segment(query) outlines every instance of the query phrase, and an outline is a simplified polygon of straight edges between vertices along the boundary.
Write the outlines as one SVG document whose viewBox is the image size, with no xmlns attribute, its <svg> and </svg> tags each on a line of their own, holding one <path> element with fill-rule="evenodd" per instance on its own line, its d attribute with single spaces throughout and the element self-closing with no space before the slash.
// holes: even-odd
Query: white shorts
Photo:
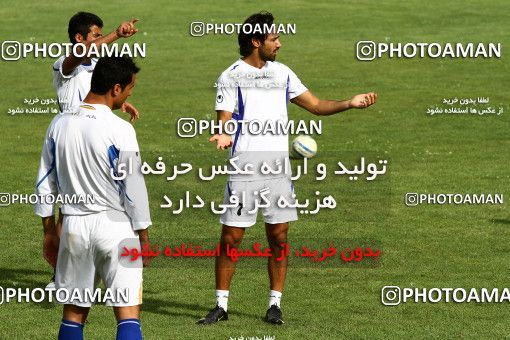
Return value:
<svg viewBox="0 0 510 340">
<path fill-rule="evenodd" d="M 230 204 L 230 196 L 236 196 L 241 203 L 233 208 L 227 208 L 226 212 L 221 215 L 220 219 L 220 223 L 228 226 L 246 228 L 250 227 L 256 223 L 258 212 L 258 208 L 256 202 L 263 205 L 264 201 L 261 198 L 262 192 L 269 202 L 269 206 L 265 207 L 261 207 L 264 222 L 271 224 L 283 223 L 298 220 L 296 207 L 290 208 L 280 208 L 278 205 L 278 199 L 282 196 L 290 203 L 294 203 L 293 192 L 293 184 L 290 178 L 283 177 L 280 178 L 252 181 L 228 181 L 225 188 L 224 199 L 224 204 Z"/>
<path fill-rule="evenodd" d="M 101 278 L 105 286 L 115 297 L 111 299 L 99 299 L 109 306 L 134 306 L 142 303 L 142 273 L 143 267 L 141 257 L 132 263 L 129 257 L 121 257 L 121 249 L 125 244 L 130 248 L 137 247 L 140 251 L 140 244 L 137 234 L 132 228 L 130 219 L 125 212 L 110 211 L 81 216 L 64 215 L 63 224 L 55 275 L 55 287 L 57 291 L 63 288 L 72 294 L 73 291 L 80 291 L 83 297 L 79 299 L 70 299 L 64 303 L 84 307 L 90 307 L 94 301 L 84 301 L 85 291 L 94 292 Z M 117 297 L 118 291 L 123 291 L 124 295 Z M 102 295 L 106 298 L 106 290 L 102 289 Z"/>
</svg>

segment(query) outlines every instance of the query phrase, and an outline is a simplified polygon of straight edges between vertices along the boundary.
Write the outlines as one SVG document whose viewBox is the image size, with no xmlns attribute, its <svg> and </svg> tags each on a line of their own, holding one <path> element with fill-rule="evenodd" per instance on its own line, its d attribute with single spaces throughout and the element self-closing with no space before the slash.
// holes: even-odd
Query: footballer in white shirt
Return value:
<svg viewBox="0 0 510 340">
<path fill-rule="evenodd" d="M 64 303 L 63 318 L 59 332 L 59 339 L 83 339 L 83 327 L 93 301 L 73 300 L 72 292 L 79 291 L 82 297 L 96 290 L 99 278 L 103 281 L 106 288 L 112 291 L 128 291 L 127 299 L 107 302 L 113 309 L 118 322 L 117 339 L 142 339 L 140 324 L 140 306 L 142 302 L 142 266 L 147 265 L 148 258 L 140 259 L 131 264 L 124 262 L 120 254 L 123 242 L 129 241 L 128 248 L 139 248 L 148 243 L 148 228 L 151 224 L 147 191 L 142 173 L 136 170 L 119 177 L 119 169 L 130 163 L 133 169 L 140 169 L 141 163 L 135 131 L 131 124 L 116 116 L 111 110 L 119 109 L 132 92 L 139 69 L 130 58 L 102 57 L 97 63 L 91 78 L 91 89 L 80 106 L 69 112 L 57 115 L 49 126 L 43 147 L 35 193 L 41 197 L 59 196 L 70 199 L 62 204 L 63 222 L 60 242 L 56 248 L 44 242 L 45 257 L 56 267 L 55 288 L 68 290 L 72 297 Z M 48 200 L 42 200 L 34 206 L 36 214 L 42 217 L 45 238 L 56 237 L 57 232 L 53 215 L 55 206 Z M 78 197 L 93 197 L 92 201 L 84 199 Z"/>
<path fill-rule="evenodd" d="M 81 102 L 88 93 L 90 89 L 91 78 L 97 59 L 76 56 L 71 53 L 69 56 L 61 56 L 53 65 L 53 85 L 56 90 L 60 113 L 73 112 L 75 108 L 79 106 Z M 124 22 L 115 30 L 106 35 L 102 34 L 103 21 L 96 14 L 85 12 L 77 12 L 70 20 L 68 26 L 68 33 L 71 44 L 82 43 L 88 51 L 92 44 L 99 46 L 102 44 L 110 44 L 121 38 L 128 38 L 139 32 L 135 25 L 138 19 L 134 19 Z M 138 111 L 130 104 L 126 102 L 122 106 L 121 110 L 130 114 L 132 120 L 139 117 Z"/>
<path fill-rule="evenodd" d="M 60 114 L 71 112 L 76 112 L 76 110 L 90 90 L 92 73 L 97 62 L 96 58 L 87 59 L 78 57 L 71 54 L 68 56 L 61 56 L 53 65 L 53 85 L 56 91 Z M 68 25 L 68 36 L 72 44 L 81 43 L 85 45 L 85 48 L 89 48 L 91 44 L 99 45 L 112 43 L 122 37 L 128 38 L 136 34 L 138 30 L 134 26 L 137 21 L 137 18 L 123 23 L 115 30 L 103 37 L 102 31 L 103 23 L 102 19 L 93 13 L 83 12 L 78 12 L 70 18 Z M 139 111 L 131 104 L 126 102 L 122 104 L 121 110 L 131 115 L 130 122 L 139 117 Z M 58 247 L 59 239 L 63 216 L 60 212 L 57 222 L 57 237 L 54 239 L 48 239 L 44 241 Z M 49 287 L 54 287 L 54 276 L 48 286 Z"/>
<path fill-rule="evenodd" d="M 317 116 L 332 115 L 352 108 L 363 109 L 375 104 L 378 96 L 372 92 L 356 95 L 348 100 L 321 100 L 309 91 L 290 68 L 275 61 L 278 51 L 282 45 L 278 35 L 274 31 L 264 32 L 257 31 L 254 27 L 270 27 L 275 22 L 272 13 L 261 12 L 252 15 L 246 19 L 243 25 L 251 25 L 253 30 L 242 30 L 238 36 L 241 58 L 224 71 L 218 79 L 215 110 L 217 111 L 218 121 L 224 124 L 231 119 L 247 121 L 257 120 L 263 123 L 279 121 L 288 122 L 287 107 L 289 102 L 297 105 Z M 228 178 L 225 190 L 225 202 L 229 202 L 230 196 L 235 195 L 239 198 L 244 195 L 246 206 L 242 204 L 234 208 L 230 208 L 219 218 L 222 224 L 221 243 L 222 251 L 216 259 L 215 271 L 216 279 L 216 306 L 203 318 L 198 321 L 199 324 L 210 324 L 223 320 L 228 320 L 228 301 L 230 284 L 235 270 L 235 263 L 226 254 L 226 247 L 239 247 L 246 229 L 256 223 L 257 214 L 252 214 L 257 196 L 253 192 L 269 191 L 271 204 L 261 209 L 265 224 L 267 239 L 273 254 L 280 254 L 287 240 L 289 222 L 297 219 L 296 208 L 278 208 L 275 199 L 281 196 L 292 199 L 293 187 L 288 173 L 268 178 L 233 176 Z M 218 149 L 231 148 L 231 157 L 238 157 L 239 164 L 255 162 L 254 170 L 261 161 L 288 161 L 288 135 L 283 133 L 279 134 L 251 134 L 247 128 L 243 134 L 239 124 L 235 135 L 217 134 L 210 138 L 210 142 L 215 142 Z M 280 302 L 285 280 L 288 258 L 278 261 L 273 257 L 268 257 L 268 267 L 270 286 L 268 309 L 264 321 L 274 324 L 283 324 Z M 248 35 L 244 32 L 256 32 Z"/>
</svg>

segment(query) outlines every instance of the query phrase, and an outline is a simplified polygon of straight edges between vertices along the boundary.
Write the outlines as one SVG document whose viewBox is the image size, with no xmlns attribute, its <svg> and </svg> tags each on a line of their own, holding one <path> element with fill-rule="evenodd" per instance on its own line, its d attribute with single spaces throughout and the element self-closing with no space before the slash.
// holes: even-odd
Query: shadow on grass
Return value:
<svg viewBox="0 0 510 340">
<path fill-rule="evenodd" d="M 510 219 L 491 219 L 490 221 L 493 223 L 502 224 L 510 225 Z"/>
<path fill-rule="evenodd" d="M 150 291 L 145 291 L 142 308 L 143 311 L 153 313 L 164 315 L 180 317 L 184 316 L 195 321 L 204 316 L 213 306 L 194 304 L 172 300 L 165 300 L 148 297 L 151 293 Z M 32 290 L 36 288 L 40 288 L 44 289 L 49 282 L 52 274 L 50 270 L 36 270 L 20 268 L 10 268 L 0 267 L 0 287 L 7 288 L 19 288 Z M 52 309 L 61 307 L 58 303 L 45 300 L 39 303 L 33 303 L 38 307 L 45 309 Z M 260 315 L 253 314 L 234 310 L 229 310 L 229 314 L 236 316 L 240 316 L 258 320 Z M 41 276 L 47 278 L 41 280 Z M 102 305 L 101 302 L 95 305 Z"/>
<path fill-rule="evenodd" d="M 5 287 L 15 287 L 30 288 L 45 287 L 50 280 L 52 274 L 50 269 L 46 270 L 36 270 L 21 268 L 10 268 L 0 267 L 0 286 Z M 38 278 L 33 278 L 35 277 L 43 276 L 47 276 L 47 282 L 43 282 Z"/>
<path fill-rule="evenodd" d="M 4 288 L 19 288 L 32 290 L 36 288 L 40 288 L 44 289 L 50 281 L 52 274 L 51 269 L 45 270 L 36 270 L 21 268 L 0 268 L 0 286 Z M 38 303 L 32 303 L 36 306 L 45 309 L 53 309 L 59 305 L 54 302 L 45 301 Z M 44 276 L 46 279 L 41 280 L 40 276 Z"/>
<path fill-rule="evenodd" d="M 210 306 L 181 302 L 173 300 L 164 300 L 147 297 L 144 292 L 142 310 L 145 312 L 154 313 L 162 315 L 181 317 L 185 316 L 194 322 L 206 315 L 213 306 Z M 261 318 L 259 315 L 237 311 L 234 309 L 229 308 L 229 315 L 246 317 L 257 320 Z"/>
</svg>

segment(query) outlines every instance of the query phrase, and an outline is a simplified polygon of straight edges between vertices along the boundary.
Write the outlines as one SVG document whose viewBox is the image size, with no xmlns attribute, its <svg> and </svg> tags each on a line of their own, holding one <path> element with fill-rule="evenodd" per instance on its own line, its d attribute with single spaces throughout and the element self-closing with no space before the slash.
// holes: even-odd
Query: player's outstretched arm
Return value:
<svg viewBox="0 0 510 340">
<path fill-rule="evenodd" d="M 99 46 L 103 44 L 109 44 L 117 40 L 122 37 L 127 38 L 132 36 L 138 32 L 138 30 L 134 25 L 140 19 L 132 19 L 131 21 L 127 21 L 122 23 L 116 30 L 111 32 L 107 35 L 103 36 L 89 42 L 84 42 L 85 48 L 87 52 L 92 44 Z M 86 55 L 83 57 L 78 57 L 71 54 L 66 57 L 62 65 L 62 71 L 64 75 L 70 75 L 75 68 L 87 59 L 86 54 L 79 50 L 77 52 Z"/>
<path fill-rule="evenodd" d="M 307 91 L 302 94 L 292 99 L 291 102 L 299 106 L 316 115 L 332 115 L 352 108 L 356 108 L 360 109 L 369 107 L 375 103 L 377 99 L 377 94 L 372 92 L 357 95 L 348 100 L 339 101 L 331 100 L 322 100 L 318 98 L 309 91 Z"/>
<path fill-rule="evenodd" d="M 229 135 L 222 133 L 224 134 L 216 134 L 209 139 L 209 142 L 216 142 L 216 146 L 218 150 L 223 150 L 228 148 L 233 145 L 232 144 L 232 139 Z M 223 127 L 228 120 L 232 119 L 232 112 L 224 111 L 217 111 L 217 119 L 219 123 L 220 121 Z"/>
</svg>

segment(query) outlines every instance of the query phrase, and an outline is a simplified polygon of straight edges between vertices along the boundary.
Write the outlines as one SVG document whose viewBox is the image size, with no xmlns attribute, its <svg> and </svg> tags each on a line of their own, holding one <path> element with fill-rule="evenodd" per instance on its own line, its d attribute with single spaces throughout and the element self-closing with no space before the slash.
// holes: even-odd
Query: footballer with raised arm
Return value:
<svg viewBox="0 0 510 340">
<path fill-rule="evenodd" d="M 67 56 L 60 57 L 53 65 L 53 84 L 56 91 L 60 110 L 63 113 L 74 110 L 81 102 L 89 92 L 92 73 L 98 58 L 87 58 L 86 55 L 82 57 L 78 57 L 71 53 Z M 103 44 L 110 44 L 121 38 L 127 38 L 132 36 L 138 32 L 138 29 L 134 26 L 138 19 L 133 19 L 130 21 L 124 22 L 115 30 L 106 35 L 102 34 L 103 21 L 96 14 L 85 12 L 77 12 L 70 20 L 68 26 L 68 36 L 72 44 L 82 43 L 88 51 L 92 44 L 99 46 Z M 139 117 L 139 112 L 130 104 L 125 102 L 120 110 L 127 112 L 131 115 L 131 121 Z"/>
<path fill-rule="evenodd" d="M 311 93 L 289 67 L 275 61 L 281 42 L 275 31 L 263 32 L 253 29 L 241 31 L 238 36 L 241 58 L 225 70 L 218 79 L 215 110 L 219 121 L 224 123 L 232 119 L 240 121 L 259 120 L 262 124 L 272 121 L 288 122 L 287 105 L 289 101 L 318 116 L 331 115 L 353 108 L 364 109 L 374 104 L 378 96 L 372 92 L 356 95 L 348 100 L 321 100 Z M 261 208 L 265 225 L 266 235 L 272 254 L 280 254 L 286 245 L 289 222 L 297 220 L 296 208 L 278 208 L 275 199 L 284 196 L 289 202 L 293 196 L 293 186 L 289 174 L 274 175 L 269 178 L 260 178 L 256 173 L 253 177 L 230 175 L 227 181 L 224 202 L 229 204 L 232 194 L 239 198 L 245 194 L 247 204 L 229 208 L 220 217 L 222 226 L 220 242 L 221 251 L 215 262 L 216 292 L 216 306 L 203 318 L 198 321 L 199 324 L 212 324 L 222 320 L 228 320 L 228 302 L 230 285 L 235 269 L 235 263 L 226 254 L 226 247 L 239 247 L 246 229 L 256 223 L 257 215 L 256 193 L 267 192 L 271 198 L 271 205 Z M 257 163 L 277 160 L 281 157 L 288 162 L 288 135 L 284 133 L 280 134 L 260 134 L 242 133 L 239 125 L 235 135 L 217 134 L 210 138 L 210 142 L 216 142 L 217 150 L 231 148 L 230 157 L 238 157 L 240 164 L 253 160 Z M 285 280 L 288 261 L 286 256 L 281 262 L 272 256 L 268 258 L 269 290 L 269 303 L 265 318 L 266 323 L 283 324 L 283 320 L 280 305 Z M 273 14 L 266 12 L 260 12 L 250 16 L 243 24 L 255 27 L 271 27 L 274 21 Z M 246 34 L 249 30 L 253 34 Z"/>
<path fill-rule="evenodd" d="M 36 195 L 43 197 L 60 195 L 75 198 L 64 202 L 61 209 L 64 216 L 59 249 L 45 247 L 45 253 L 56 268 L 55 289 L 68 291 L 67 301 L 58 300 L 64 304 L 63 315 L 58 336 L 60 340 L 83 339 L 83 328 L 91 306 L 96 302 L 86 298 L 88 292 L 95 292 L 100 278 L 106 287 L 115 294 L 121 291 L 127 291 L 127 297 L 105 301 L 107 305 L 112 306 L 117 320 L 117 339 L 142 339 L 140 323 L 140 306 L 142 302 L 142 267 L 148 265 L 148 258 L 139 258 L 128 266 L 120 255 L 122 246 L 126 242 L 141 252 L 142 245 L 148 244 L 148 228 L 151 224 L 147 191 L 143 176 L 139 170 L 117 176 L 126 164 L 132 164 L 134 169 L 140 169 L 141 163 L 135 130 L 132 125 L 114 114 L 112 110 L 119 109 L 133 90 L 139 69 L 129 57 L 103 57 L 98 60 L 91 79 L 91 90 L 76 111 L 62 114 L 60 119 L 51 122 L 44 142 L 36 187 Z M 35 213 L 43 218 L 44 238 L 57 233 L 54 221 L 54 200 L 43 200 L 35 205 Z M 87 197 L 94 199 L 75 199 Z"/>
</svg>

